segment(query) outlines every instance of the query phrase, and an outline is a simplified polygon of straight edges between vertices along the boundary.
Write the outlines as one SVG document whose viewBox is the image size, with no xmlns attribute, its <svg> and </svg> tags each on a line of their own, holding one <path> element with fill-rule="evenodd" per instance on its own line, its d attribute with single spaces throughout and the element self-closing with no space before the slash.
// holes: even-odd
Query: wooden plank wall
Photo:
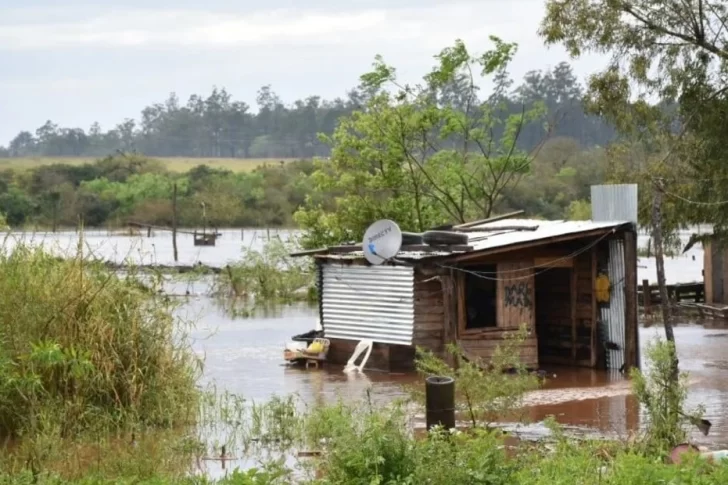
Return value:
<svg viewBox="0 0 728 485">
<path fill-rule="evenodd" d="M 459 343 L 461 347 L 469 357 L 482 359 L 485 363 L 489 362 L 498 346 L 503 344 L 505 339 L 515 334 L 517 329 L 489 329 L 480 335 L 474 334 L 468 334 L 461 336 Z M 532 332 L 530 336 L 524 342 L 520 350 L 520 358 L 522 363 L 527 367 L 533 369 L 537 369 L 539 365 L 537 342 L 535 332 Z"/>
<path fill-rule="evenodd" d="M 508 337 L 514 335 L 522 324 L 526 324 L 532 332 L 522 345 L 520 355 L 522 363 L 530 368 L 537 368 L 539 364 L 537 342 L 535 330 L 535 293 L 533 271 L 533 259 L 527 259 L 517 262 L 506 262 L 497 264 L 498 282 L 496 291 L 498 327 L 480 329 L 462 332 L 459 337 L 459 342 L 465 353 L 473 358 L 479 358 L 486 362 L 490 360 L 495 350 Z"/>
<path fill-rule="evenodd" d="M 430 273 L 426 273 L 418 269 L 415 273 L 414 296 L 414 317 L 413 346 L 420 346 L 439 354 L 444 350 L 445 334 L 445 307 L 443 295 L 443 280 L 448 278 L 444 275 L 437 275 Z"/>
</svg>

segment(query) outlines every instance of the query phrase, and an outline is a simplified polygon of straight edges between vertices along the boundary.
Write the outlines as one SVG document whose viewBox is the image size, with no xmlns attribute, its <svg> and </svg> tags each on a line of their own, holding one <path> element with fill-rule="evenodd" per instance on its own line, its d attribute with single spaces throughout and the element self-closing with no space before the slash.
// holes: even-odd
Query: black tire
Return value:
<svg viewBox="0 0 728 485">
<path fill-rule="evenodd" d="M 402 245 L 419 245 L 423 244 L 423 234 L 421 233 L 402 232 Z"/>
<path fill-rule="evenodd" d="M 423 234 L 423 240 L 426 244 L 435 246 L 440 245 L 453 245 L 468 244 L 468 235 L 466 234 L 448 231 L 428 231 Z"/>
</svg>

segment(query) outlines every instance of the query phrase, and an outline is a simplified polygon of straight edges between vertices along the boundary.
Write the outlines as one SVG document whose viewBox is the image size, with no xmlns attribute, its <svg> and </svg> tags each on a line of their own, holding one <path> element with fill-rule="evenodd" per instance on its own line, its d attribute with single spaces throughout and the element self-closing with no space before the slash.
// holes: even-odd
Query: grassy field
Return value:
<svg viewBox="0 0 728 485">
<path fill-rule="evenodd" d="M 227 169 L 236 172 L 246 172 L 266 163 L 271 164 L 295 160 L 293 159 L 245 159 L 223 158 L 197 158 L 175 157 L 153 157 L 164 162 L 170 171 L 177 172 L 185 172 L 198 165 L 207 165 L 211 167 Z M 58 163 L 78 165 L 85 163 L 93 163 L 97 158 L 92 157 L 23 157 L 19 158 L 0 158 L 0 170 L 7 169 L 31 169 L 40 166 Z"/>
</svg>

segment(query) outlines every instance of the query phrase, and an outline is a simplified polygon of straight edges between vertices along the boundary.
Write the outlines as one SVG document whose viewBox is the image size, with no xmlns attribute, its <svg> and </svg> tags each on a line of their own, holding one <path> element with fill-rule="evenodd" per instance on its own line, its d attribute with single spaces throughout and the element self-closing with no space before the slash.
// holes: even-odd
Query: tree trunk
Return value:
<svg viewBox="0 0 728 485">
<path fill-rule="evenodd" d="M 672 324 L 670 303 L 667 289 L 665 273 L 662 220 L 662 187 L 659 182 L 655 182 L 653 189 L 653 203 L 652 212 L 653 236 L 657 276 L 661 304 L 661 308 L 664 328 L 667 341 L 674 345 L 675 341 L 674 332 Z M 674 368 L 674 378 L 678 379 L 678 363 L 677 354 L 675 348 L 674 360 L 673 364 Z"/>
</svg>

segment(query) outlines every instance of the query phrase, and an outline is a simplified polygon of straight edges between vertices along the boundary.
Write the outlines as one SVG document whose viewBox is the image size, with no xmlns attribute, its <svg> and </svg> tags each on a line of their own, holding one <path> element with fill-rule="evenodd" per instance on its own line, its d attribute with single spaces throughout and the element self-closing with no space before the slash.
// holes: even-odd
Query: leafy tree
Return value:
<svg viewBox="0 0 728 485">
<path fill-rule="evenodd" d="M 728 57 L 728 33 L 725 28 L 728 12 L 725 2 L 717 0 L 680 1 L 626 0 L 548 0 L 546 16 L 540 30 L 548 43 L 562 43 L 574 57 L 589 51 L 611 53 L 611 61 L 605 70 L 591 78 L 586 98 L 589 109 L 610 119 L 626 138 L 627 159 L 635 170 L 628 170 L 629 177 L 645 179 L 640 192 L 651 195 L 650 223 L 655 241 L 657 275 L 661 293 L 663 318 L 667 339 L 674 342 L 664 271 L 662 236 L 664 231 L 669 234 L 681 225 L 698 222 L 712 222 L 719 233 L 723 233 L 728 216 L 715 208 L 725 204 L 726 197 L 722 194 L 705 192 L 696 181 L 710 173 L 709 178 L 726 179 L 725 152 L 722 134 L 724 130 L 716 130 L 713 125 L 724 122 L 728 87 L 722 74 Z M 676 356 L 673 365 L 673 379 L 678 380 L 678 364 Z M 660 98 L 661 105 L 650 105 L 649 96 Z M 666 196 L 672 200 L 667 212 L 663 202 Z M 712 186 L 728 188 L 723 181 Z"/>
<path fill-rule="evenodd" d="M 641 144 L 644 155 L 640 170 L 630 174 L 632 179 L 647 181 L 640 186 L 640 192 L 650 195 L 657 186 L 672 203 L 672 210 L 664 211 L 667 217 L 665 228 L 668 232 L 683 223 L 708 222 L 716 224 L 718 232 L 723 232 L 728 218 L 717 201 L 724 201 L 728 192 L 724 137 L 728 87 L 721 73 L 728 56 L 728 32 L 725 28 L 728 12 L 725 2 L 717 0 L 682 1 L 622 0 L 549 0 L 541 31 L 548 44 L 562 43 L 574 57 L 586 52 L 607 52 L 613 56 L 605 69 L 591 78 L 586 95 L 587 105 L 594 113 L 607 116 L 628 137 L 626 150 L 634 152 L 635 140 Z M 662 105 L 653 106 L 648 101 L 650 97 L 662 100 Z"/>
<path fill-rule="evenodd" d="M 19 226 L 24 224 L 27 220 L 35 211 L 35 206 L 33 202 L 26 193 L 16 186 L 10 186 L 8 190 L 0 195 L 0 213 L 4 213 L 7 224 L 14 226 Z"/>
<path fill-rule="evenodd" d="M 333 194 L 335 202 L 327 207 L 312 198 L 305 209 L 297 213 L 297 220 L 308 233 L 305 244 L 312 246 L 339 240 L 358 239 L 368 224 L 379 218 L 393 218 L 405 229 L 421 231 L 444 222 L 463 222 L 474 217 L 489 217 L 508 187 L 515 185 L 530 168 L 532 157 L 516 147 L 523 125 L 544 117 L 544 107 L 539 103 L 524 108 L 517 114 L 509 114 L 501 102 L 491 100 L 479 100 L 476 73 L 483 79 L 500 73 L 501 84 L 508 81 L 504 75 L 517 47 L 493 37 L 494 48 L 481 55 L 471 55 L 460 40 L 436 56 L 438 63 L 425 77 L 421 86 L 403 86 L 398 83 L 395 69 L 377 57 L 373 71 L 361 77 L 363 84 L 376 93 L 368 102 L 366 108 L 342 120 L 332 136 L 323 138 L 332 148 L 331 161 L 321 164 L 314 176 L 316 191 Z M 394 86 L 394 93 L 383 90 L 384 86 Z M 494 129 L 499 129 L 501 136 L 494 136 Z"/>
</svg>

